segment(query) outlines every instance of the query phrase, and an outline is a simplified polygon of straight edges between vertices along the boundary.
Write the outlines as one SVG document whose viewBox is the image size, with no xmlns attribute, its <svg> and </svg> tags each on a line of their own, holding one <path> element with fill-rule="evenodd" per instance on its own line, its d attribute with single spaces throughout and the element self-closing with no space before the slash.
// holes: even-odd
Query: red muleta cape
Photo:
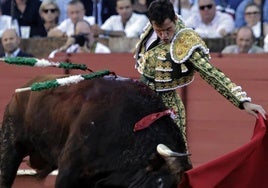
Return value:
<svg viewBox="0 0 268 188">
<path fill-rule="evenodd" d="M 267 129 L 268 121 L 263 119 L 263 118 L 259 113 L 259 117 L 256 121 L 253 135 L 249 143 L 246 144 L 236 150 L 205 164 L 198 167 L 190 170 L 185 173 L 181 182 L 178 188 L 268 188 L 268 138 Z"/>
</svg>

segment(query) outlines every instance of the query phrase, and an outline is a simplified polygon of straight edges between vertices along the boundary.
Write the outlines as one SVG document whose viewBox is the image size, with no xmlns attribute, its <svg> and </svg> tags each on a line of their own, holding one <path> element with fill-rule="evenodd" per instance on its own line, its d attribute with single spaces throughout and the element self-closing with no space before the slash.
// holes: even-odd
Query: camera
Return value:
<svg viewBox="0 0 268 188">
<path fill-rule="evenodd" d="M 87 34 L 77 34 L 79 35 L 75 35 L 71 36 L 75 39 L 75 44 L 78 44 L 80 46 L 84 46 L 85 42 L 88 41 Z"/>
</svg>

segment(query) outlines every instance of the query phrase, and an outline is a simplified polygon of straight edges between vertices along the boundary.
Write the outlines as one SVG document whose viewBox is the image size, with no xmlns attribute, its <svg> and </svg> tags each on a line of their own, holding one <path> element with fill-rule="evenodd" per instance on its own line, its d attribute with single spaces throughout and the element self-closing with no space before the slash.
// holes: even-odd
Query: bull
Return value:
<svg viewBox="0 0 268 188">
<path fill-rule="evenodd" d="M 44 178 L 53 170 L 58 169 L 59 173 L 56 179 L 56 188 L 83 187 L 95 187 L 166 188 L 175 188 L 183 172 L 191 168 L 187 154 L 185 144 L 180 131 L 170 116 L 165 115 L 151 122 L 149 126 L 143 129 L 134 131 L 134 125 L 148 115 L 168 110 L 155 92 L 150 89 L 145 85 L 132 79 L 120 80 L 110 76 L 91 80 L 85 80 L 73 85 L 59 87 L 36 92 L 30 91 L 15 93 L 6 107 L 3 119 L 0 141 L 1 146 L 0 177 L 0 186 L 4 188 L 11 187 L 14 181 L 19 166 L 23 159 L 29 155 L 29 165 L 37 171 L 37 177 Z M 58 76 L 40 76 L 27 83 L 24 87 L 29 86 L 33 83 L 58 78 Z"/>
</svg>

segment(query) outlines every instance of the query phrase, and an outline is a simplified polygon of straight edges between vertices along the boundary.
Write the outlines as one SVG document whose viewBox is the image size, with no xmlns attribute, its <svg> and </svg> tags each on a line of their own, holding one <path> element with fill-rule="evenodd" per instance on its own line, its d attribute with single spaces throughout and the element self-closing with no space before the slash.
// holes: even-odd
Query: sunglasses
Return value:
<svg viewBox="0 0 268 188">
<path fill-rule="evenodd" d="M 200 11 L 201 10 L 205 10 L 205 8 L 210 9 L 213 7 L 213 4 L 209 4 L 207 5 L 199 6 Z"/>
<path fill-rule="evenodd" d="M 56 13 L 54 12 L 59 11 L 55 8 L 53 9 L 45 9 L 41 10 L 45 13 L 48 13 L 50 11 L 52 13 Z"/>
<path fill-rule="evenodd" d="M 245 12 L 245 15 L 257 15 L 261 12 L 257 11 L 253 11 L 255 12 Z"/>
</svg>

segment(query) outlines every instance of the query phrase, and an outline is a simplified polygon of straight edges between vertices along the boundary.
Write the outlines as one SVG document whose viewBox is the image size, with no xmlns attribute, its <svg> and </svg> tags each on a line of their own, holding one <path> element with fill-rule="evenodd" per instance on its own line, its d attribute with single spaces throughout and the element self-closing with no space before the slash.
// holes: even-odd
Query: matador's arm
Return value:
<svg viewBox="0 0 268 188">
<path fill-rule="evenodd" d="M 202 78 L 214 88 L 222 95 L 226 98 L 232 103 L 241 109 L 245 108 L 241 105 L 245 102 L 251 102 L 251 98 L 247 96 L 246 92 L 242 90 L 242 87 L 237 85 L 233 82 L 220 70 L 215 67 L 209 63 L 209 57 L 201 51 L 197 50 L 192 53 L 192 54 L 189 60 L 191 61 L 193 65 L 195 69 L 195 70 L 199 72 L 201 77 Z"/>
<path fill-rule="evenodd" d="M 246 92 L 243 91 L 241 87 L 232 82 L 224 73 L 212 65 L 211 65 L 209 60 L 210 56 L 209 55 L 209 51 L 204 42 L 197 33 L 193 30 L 189 28 L 184 28 L 179 31 L 172 42 L 171 47 L 171 56 L 175 63 L 181 64 L 182 63 L 191 63 L 195 70 L 195 71 L 199 72 L 201 77 L 209 84 L 214 88 L 222 95 L 232 103 L 241 109 L 245 108 L 243 104 L 245 102 L 251 102 L 251 98 L 247 96 Z"/>
</svg>

